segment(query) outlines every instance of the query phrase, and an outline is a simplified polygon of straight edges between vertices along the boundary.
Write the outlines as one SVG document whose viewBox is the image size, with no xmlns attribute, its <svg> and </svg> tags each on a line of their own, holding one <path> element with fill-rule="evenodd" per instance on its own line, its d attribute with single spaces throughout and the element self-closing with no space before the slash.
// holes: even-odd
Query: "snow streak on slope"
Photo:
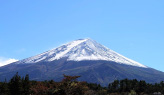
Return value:
<svg viewBox="0 0 164 95">
<path fill-rule="evenodd" d="M 61 58 L 67 58 L 68 61 L 74 61 L 91 60 L 98 60 L 113 61 L 122 64 L 130 65 L 135 66 L 147 68 L 147 67 L 137 62 L 127 58 L 109 49 L 98 43 L 97 42 L 90 39 L 80 39 L 61 46 L 52 50 L 46 52 L 39 55 L 22 60 L 17 63 L 36 63 L 42 61 L 46 62 L 49 61 L 59 60 Z"/>
</svg>

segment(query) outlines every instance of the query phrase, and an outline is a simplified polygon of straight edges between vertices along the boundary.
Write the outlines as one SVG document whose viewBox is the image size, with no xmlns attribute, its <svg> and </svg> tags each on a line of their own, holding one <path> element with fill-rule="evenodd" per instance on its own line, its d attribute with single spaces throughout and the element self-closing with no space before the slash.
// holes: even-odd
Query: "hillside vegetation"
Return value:
<svg viewBox="0 0 164 95">
<path fill-rule="evenodd" d="M 4 82 L 0 82 L 0 95 L 154 95 L 152 94 L 159 95 L 163 93 L 164 93 L 164 82 L 162 81 L 159 83 L 151 84 L 147 83 L 143 80 L 138 81 L 138 80 L 135 79 L 131 80 L 126 79 L 122 80 L 116 80 L 108 85 L 108 87 L 102 87 L 101 85 L 97 84 L 78 81 L 76 80 L 81 76 L 70 76 L 64 75 L 63 74 L 64 78 L 62 81 L 58 82 L 52 81 L 54 80 L 46 81 L 33 81 L 29 80 L 29 75 L 24 76 L 26 77 L 20 77 L 17 72 L 10 80 L 9 82 L 5 81 Z"/>
</svg>

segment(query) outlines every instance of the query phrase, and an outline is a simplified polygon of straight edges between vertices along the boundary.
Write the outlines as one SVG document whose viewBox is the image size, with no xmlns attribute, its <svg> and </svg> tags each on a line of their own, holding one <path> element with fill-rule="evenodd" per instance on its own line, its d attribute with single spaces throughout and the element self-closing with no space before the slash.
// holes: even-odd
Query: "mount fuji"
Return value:
<svg viewBox="0 0 164 95">
<path fill-rule="evenodd" d="M 63 78 L 62 74 L 71 75 L 77 75 L 82 76 L 78 79 L 81 81 L 84 81 L 96 83 L 100 83 L 101 85 L 106 86 L 111 82 L 116 79 L 120 80 L 121 79 L 127 78 L 132 79 L 145 80 L 152 83 L 157 82 L 164 80 L 164 73 L 160 71 L 153 69 L 121 55 L 110 49 L 102 45 L 91 39 L 79 39 L 63 45 L 59 47 L 45 52 L 38 55 L 27 58 L 13 63 L 2 67 L 0 67 L 0 79 L 2 82 L 5 78 L 10 79 L 17 71 L 21 75 L 29 74 L 31 80 L 49 80 L 54 79 L 52 80 L 58 81 L 62 79 Z"/>
<path fill-rule="evenodd" d="M 111 61 L 116 62 L 122 64 L 130 65 L 134 66 L 147 68 L 147 67 L 139 63 L 125 57 L 107 48 L 93 40 L 89 39 L 80 39 L 66 44 L 59 47 L 43 53 L 36 56 L 25 59 L 18 62 L 17 63 L 17 64 L 28 63 L 48 62 L 55 61 L 53 60 L 58 60 L 62 58 L 67 58 L 67 61 L 75 61 L 92 60 L 98 60 Z"/>
</svg>

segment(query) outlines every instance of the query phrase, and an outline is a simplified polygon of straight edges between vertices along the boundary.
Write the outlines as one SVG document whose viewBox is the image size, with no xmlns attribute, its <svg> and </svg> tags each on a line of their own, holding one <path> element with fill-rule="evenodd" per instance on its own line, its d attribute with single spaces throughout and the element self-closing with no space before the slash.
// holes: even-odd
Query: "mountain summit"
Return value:
<svg viewBox="0 0 164 95">
<path fill-rule="evenodd" d="M 68 61 L 75 61 L 92 60 L 98 60 L 111 61 L 122 64 L 130 65 L 134 66 L 147 68 L 147 67 L 137 62 L 127 58 L 102 45 L 91 39 L 79 39 L 63 45 L 59 47 L 43 53 L 26 59 L 20 61 L 17 63 L 29 63 L 46 62 L 50 62 L 56 60 L 58 60 L 62 58 L 67 58 Z"/>
<path fill-rule="evenodd" d="M 112 82 L 117 79 L 118 80 L 124 79 L 126 78 L 131 79 L 144 80 L 147 82 L 152 83 L 159 82 L 164 80 L 164 72 L 159 71 L 148 67 L 141 64 L 137 62 L 127 58 L 100 44 L 93 40 L 89 39 L 79 39 L 63 45 L 59 47 L 40 54 L 29 58 L 24 59 L 8 65 L 1 67 L 0 68 L 0 81 L 4 81 L 5 79 L 9 80 L 16 72 L 19 72 L 19 75 L 24 76 L 27 74 L 29 74 L 31 80 L 36 80 L 40 81 L 49 80 L 61 81 L 62 78 L 63 80 L 63 74 L 81 76 L 78 81 L 86 81 L 90 83 L 97 83 L 103 85 L 101 86 L 106 86 L 111 82 Z"/>
</svg>

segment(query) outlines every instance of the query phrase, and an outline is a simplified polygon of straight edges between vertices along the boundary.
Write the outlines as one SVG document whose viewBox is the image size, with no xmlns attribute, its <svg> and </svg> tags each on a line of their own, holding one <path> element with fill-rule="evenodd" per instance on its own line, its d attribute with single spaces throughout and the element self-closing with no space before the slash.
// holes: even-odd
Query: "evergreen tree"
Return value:
<svg viewBox="0 0 164 95">
<path fill-rule="evenodd" d="M 22 89 L 21 78 L 18 74 L 18 72 L 17 72 L 10 81 L 9 83 L 9 87 L 10 93 L 12 95 L 21 95 Z"/>
<path fill-rule="evenodd" d="M 138 84 L 138 81 L 135 79 L 134 78 L 131 82 L 131 90 L 135 90 L 135 92 Z"/>
<path fill-rule="evenodd" d="M 23 92 L 24 95 L 29 95 L 30 93 L 30 85 L 29 76 L 28 73 L 25 77 L 25 80 L 23 77 L 22 80 Z"/>
<path fill-rule="evenodd" d="M 5 81 L 1 83 L 0 84 L 0 95 L 8 95 L 9 93 L 8 94 L 9 90 L 8 88 L 8 84 L 5 78 Z"/>
<path fill-rule="evenodd" d="M 118 92 L 119 90 L 119 82 L 120 81 L 116 80 L 112 83 L 111 88 L 112 92 Z"/>
<path fill-rule="evenodd" d="M 147 88 L 147 85 L 145 81 L 144 80 L 140 80 L 138 84 L 138 87 L 137 92 L 142 93 L 140 92 L 145 92 Z"/>
</svg>

